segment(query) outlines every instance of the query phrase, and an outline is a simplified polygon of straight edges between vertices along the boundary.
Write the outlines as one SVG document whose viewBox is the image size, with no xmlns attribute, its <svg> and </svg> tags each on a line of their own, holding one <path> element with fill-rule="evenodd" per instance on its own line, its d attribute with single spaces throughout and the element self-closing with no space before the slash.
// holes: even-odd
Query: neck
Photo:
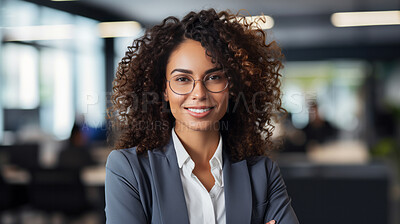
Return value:
<svg viewBox="0 0 400 224">
<path fill-rule="evenodd" d="M 218 129 L 212 130 L 201 131 L 190 129 L 177 123 L 175 125 L 175 131 L 180 140 L 188 153 L 192 159 L 196 164 L 208 164 L 210 160 L 214 154 L 218 146 L 219 142 L 220 135 Z"/>
</svg>

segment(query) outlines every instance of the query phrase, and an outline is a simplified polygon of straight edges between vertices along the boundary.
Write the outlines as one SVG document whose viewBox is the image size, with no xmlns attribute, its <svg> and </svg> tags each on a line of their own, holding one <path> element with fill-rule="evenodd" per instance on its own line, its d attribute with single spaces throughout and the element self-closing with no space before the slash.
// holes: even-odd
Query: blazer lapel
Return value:
<svg viewBox="0 0 400 224">
<path fill-rule="evenodd" d="M 226 223 L 233 224 L 238 223 L 236 224 L 250 223 L 251 219 L 252 211 L 252 197 L 250 181 L 246 159 L 235 163 L 232 163 L 228 154 L 224 148 L 223 154 L 224 156 L 223 172 L 224 184 L 225 196 L 226 218 Z"/>
<path fill-rule="evenodd" d="M 152 172 L 155 189 L 157 196 L 162 223 L 189 223 L 188 213 L 181 180 L 175 150 L 173 145 L 172 136 L 167 146 L 160 150 L 155 150 L 151 153 L 149 153 L 149 159 Z"/>
</svg>

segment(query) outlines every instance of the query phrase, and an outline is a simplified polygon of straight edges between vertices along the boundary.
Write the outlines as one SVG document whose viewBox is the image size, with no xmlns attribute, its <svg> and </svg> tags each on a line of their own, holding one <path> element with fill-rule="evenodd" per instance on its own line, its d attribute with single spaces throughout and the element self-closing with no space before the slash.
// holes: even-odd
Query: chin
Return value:
<svg viewBox="0 0 400 224">
<path fill-rule="evenodd" d="M 180 129 L 182 129 L 182 131 L 186 131 L 190 130 L 195 131 L 208 131 L 219 130 L 219 122 L 203 121 L 195 121 L 197 122 L 192 121 L 188 121 L 186 122 L 181 122 Z"/>
</svg>

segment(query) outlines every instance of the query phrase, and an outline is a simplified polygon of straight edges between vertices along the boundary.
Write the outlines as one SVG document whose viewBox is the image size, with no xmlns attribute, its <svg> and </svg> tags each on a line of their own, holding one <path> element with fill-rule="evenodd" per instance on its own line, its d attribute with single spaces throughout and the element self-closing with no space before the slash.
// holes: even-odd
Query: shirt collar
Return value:
<svg viewBox="0 0 400 224">
<path fill-rule="evenodd" d="M 223 162 L 222 157 L 222 137 L 220 134 L 219 142 L 216 150 L 213 156 L 210 161 L 211 168 L 212 167 L 216 165 L 221 171 L 222 169 L 222 164 L 223 166 L 222 160 Z M 217 162 L 217 164 L 213 165 L 213 161 L 216 160 Z"/>
<path fill-rule="evenodd" d="M 176 134 L 174 128 L 172 128 L 172 134 L 173 142 L 175 149 L 179 168 L 183 168 L 182 167 L 187 161 L 191 159 L 189 154 L 187 152 L 182 143 Z M 210 164 L 211 168 L 215 167 L 216 165 L 221 171 L 222 169 L 222 141 L 222 137 L 220 134 L 219 142 L 216 150 L 213 156 L 210 160 Z"/>
<path fill-rule="evenodd" d="M 177 135 L 176 136 L 175 130 L 176 129 L 172 128 L 172 134 L 173 142 L 177 157 L 178 164 L 179 168 L 182 168 L 183 164 L 188 160 L 190 159 L 190 157 Z"/>
</svg>

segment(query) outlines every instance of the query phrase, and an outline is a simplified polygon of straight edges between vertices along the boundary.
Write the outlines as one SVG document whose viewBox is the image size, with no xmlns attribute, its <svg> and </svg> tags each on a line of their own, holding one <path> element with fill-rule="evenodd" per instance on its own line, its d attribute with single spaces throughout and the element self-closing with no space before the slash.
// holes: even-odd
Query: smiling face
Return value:
<svg viewBox="0 0 400 224">
<path fill-rule="evenodd" d="M 218 130 L 218 126 L 219 120 L 223 117 L 227 110 L 229 95 L 228 87 L 221 92 L 215 93 L 208 91 L 201 81 L 196 81 L 193 91 L 184 95 L 180 95 L 170 89 L 170 83 L 167 82 L 164 97 L 169 103 L 172 113 L 176 120 L 174 129 L 182 131 L 186 130 L 201 131 L 214 131 Z M 187 39 L 178 46 L 171 54 L 168 61 L 166 69 L 166 78 L 171 81 L 173 80 L 181 82 L 186 81 L 190 82 L 190 78 L 197 80 L 213 80 L 217 77 L 223 75 L 217 64 L 211 63 L 211 57 L 207 56 L 205 50 L 198 41 Z"/>
</svg>

